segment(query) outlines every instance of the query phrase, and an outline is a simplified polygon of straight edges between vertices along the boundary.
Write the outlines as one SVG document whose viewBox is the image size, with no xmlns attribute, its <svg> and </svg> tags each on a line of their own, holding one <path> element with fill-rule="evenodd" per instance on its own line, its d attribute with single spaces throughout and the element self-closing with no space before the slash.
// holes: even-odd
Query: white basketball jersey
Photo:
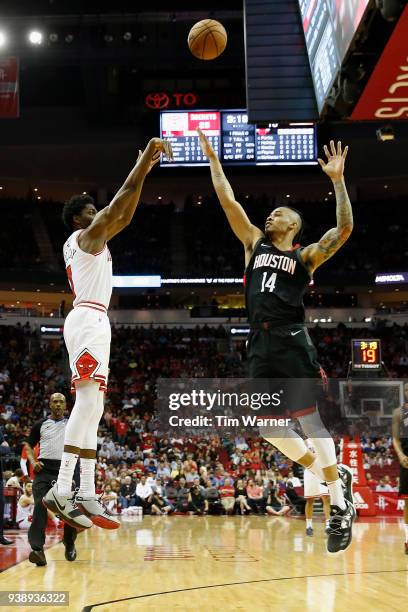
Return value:
<svg viewBox="0 0 408 612">
<path fill-rule="evenodd" d="M 71 289 L 74 296 L 74 307 L 80 304 L 94 306 L 95 308 L 103 306 L 107 311 L 112 292 L 112 258 L 106 243 L 104 248 L 101 252 L 94 255 L 82 251 L 78 244 L 78 237 L 83 230 L 76 230 L 68 239 L 64 244 L 63 251 L 67 274 Z"/>
<path fill-rule="evenodd" d="M 23 520 L 29 518 L 29 516 L 33 514 L 34 506 L 33 504 L 28 505 L 23 507 L 19 503 L 17 506 L 16 522 L 18 523 Z"/>
</svg>

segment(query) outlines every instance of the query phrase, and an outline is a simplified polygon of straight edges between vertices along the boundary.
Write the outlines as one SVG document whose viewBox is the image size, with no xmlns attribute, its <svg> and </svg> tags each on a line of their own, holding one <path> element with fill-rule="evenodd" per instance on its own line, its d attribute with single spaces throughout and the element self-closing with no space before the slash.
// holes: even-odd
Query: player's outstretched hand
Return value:
<svg viewBox="0 0 408 612">
<path fill-rule="evenodd" d="M 167 140 L 158 138 L 154 138 L 150 141 L 154 144 L 155 151 L 161 153 L 159 154 L 163 153 L 169 161 L 173 161 L 173 151 L 170 142 Z"/>
<path fill-rule="evenodd" d="M 348 145 L 342 151 L 342 144 L 339 140 L 337 144 L 337 151 L 333 139 L 330 142 L 330 150 L 325 144 L 324 149 L 327 158 L 327 162 L 318 157 L 318 161 L 324 172 L 334 181 L 343 178 L 345 161 L 348 150 Z"/>
<path fill-rule="evenodd" d="M 197 128 L 197 132 L 199 136 L 200 145 L 203 152 L 208 158 L 212 157 L 216 157 L 216 154 L 207 137 L 202 131 L 200 128 Z"/>
</svg>

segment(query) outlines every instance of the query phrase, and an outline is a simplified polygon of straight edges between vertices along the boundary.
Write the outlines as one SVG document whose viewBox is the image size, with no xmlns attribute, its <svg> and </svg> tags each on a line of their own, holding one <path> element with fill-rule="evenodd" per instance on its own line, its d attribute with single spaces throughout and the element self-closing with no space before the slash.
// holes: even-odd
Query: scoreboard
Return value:
<svg viewBox="0 0 408 612">
<path fill-rule="evenodd" d="M 381 367 L 381 341 L 378 339 L 352 339 L 352 370 L 379 370 Z"/>
<path fill-rule="evenodd" d="M 368 4 L 370 0 L 298 0 L 301 14 L 306 43 L 319 112 L 323 109 L 328 94 L 338 74 L 343 61 L 349 49 L 355 34 L 361 22 Z"/>
<path fill-rule="evenodd" d="M 160 117 L 160 136 L 169 140 L 172 145 L 174 156 L 174 163 L 162 158 L 161 165 L 184 166 L 206 165 L 208 161 L 202 153 L 196 128 L 200 128 L 206 135 L 223 165 L 267 165 L 316 164 L 317 151 L 316 130 L 314 124 L 292 124 L 288 125 L 270 124 L 266 127 L 260 127 L 248 123 L 248 116 L 246 110 L 241 110 L 171 111 L 162 111 Z"/>
</svg>

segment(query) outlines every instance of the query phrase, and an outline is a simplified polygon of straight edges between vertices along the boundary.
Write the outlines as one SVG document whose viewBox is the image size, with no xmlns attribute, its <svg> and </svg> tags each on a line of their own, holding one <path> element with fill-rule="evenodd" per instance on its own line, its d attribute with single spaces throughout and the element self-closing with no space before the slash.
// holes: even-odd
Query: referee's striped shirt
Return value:
<svg viewBox="0 0 408 612">
<path fill-rule="evenodd" d="M 49 416 L 48 416 L 36 422 L 31 429 L 30 434 L 28 438 L 28 442 L 32 448 L 39 443 L 40 447 L 38 458 L 41 460 L 56 460 L 61 461 L 64 445 L 65 428 L 68 420 L 64 418 L 58 421 L 56 421 Z"/>
</svg>

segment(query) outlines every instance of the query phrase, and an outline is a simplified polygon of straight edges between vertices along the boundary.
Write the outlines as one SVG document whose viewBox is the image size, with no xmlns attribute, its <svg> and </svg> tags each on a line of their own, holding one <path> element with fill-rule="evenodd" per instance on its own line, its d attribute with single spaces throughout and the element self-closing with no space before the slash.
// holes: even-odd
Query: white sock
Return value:
<svg viewBox="0 0 408 612">
<path fill-rule="evenodd" d="M 308 528 L 312 528 L 312 519 L 306 519 L 306 527 Z"/>
<path fill-rule="evenodd" d="M 325 523 L 326 525 L 327 528 L 330 524 L 330 519 L 326 519 Z"/>
<path fill-rule="evenodd" d="M 408 544 L 408 524 L 404 524 L 405 534 L 405 542 L 407 542 Z"/>
<path fill-rule="evenodd" d="M 80 457 L 80 482 L 79 495 L 85 497 L 95 497 L 95 469 L 96 459 L 84 458 Z"/>
<path fill-rule="evenodd" d="M 75 468 L 78 458 L 78 454 L 69 453 L 64 451 L 62 455 L 60 468 L 57 480 L 57 490 L 60 495 L 66 496 L 70 496 L 72 489 L 72 484 L 73 476 Z"/>
<path fill-rule="evenodd" d="M 336 505 L 343 511 L 346 507 L 341 480 L 339 478 L 332 482 L 327 482 L 327 486 L 329 490 L 331 501 L 331 505 Z"/>
</svg>

